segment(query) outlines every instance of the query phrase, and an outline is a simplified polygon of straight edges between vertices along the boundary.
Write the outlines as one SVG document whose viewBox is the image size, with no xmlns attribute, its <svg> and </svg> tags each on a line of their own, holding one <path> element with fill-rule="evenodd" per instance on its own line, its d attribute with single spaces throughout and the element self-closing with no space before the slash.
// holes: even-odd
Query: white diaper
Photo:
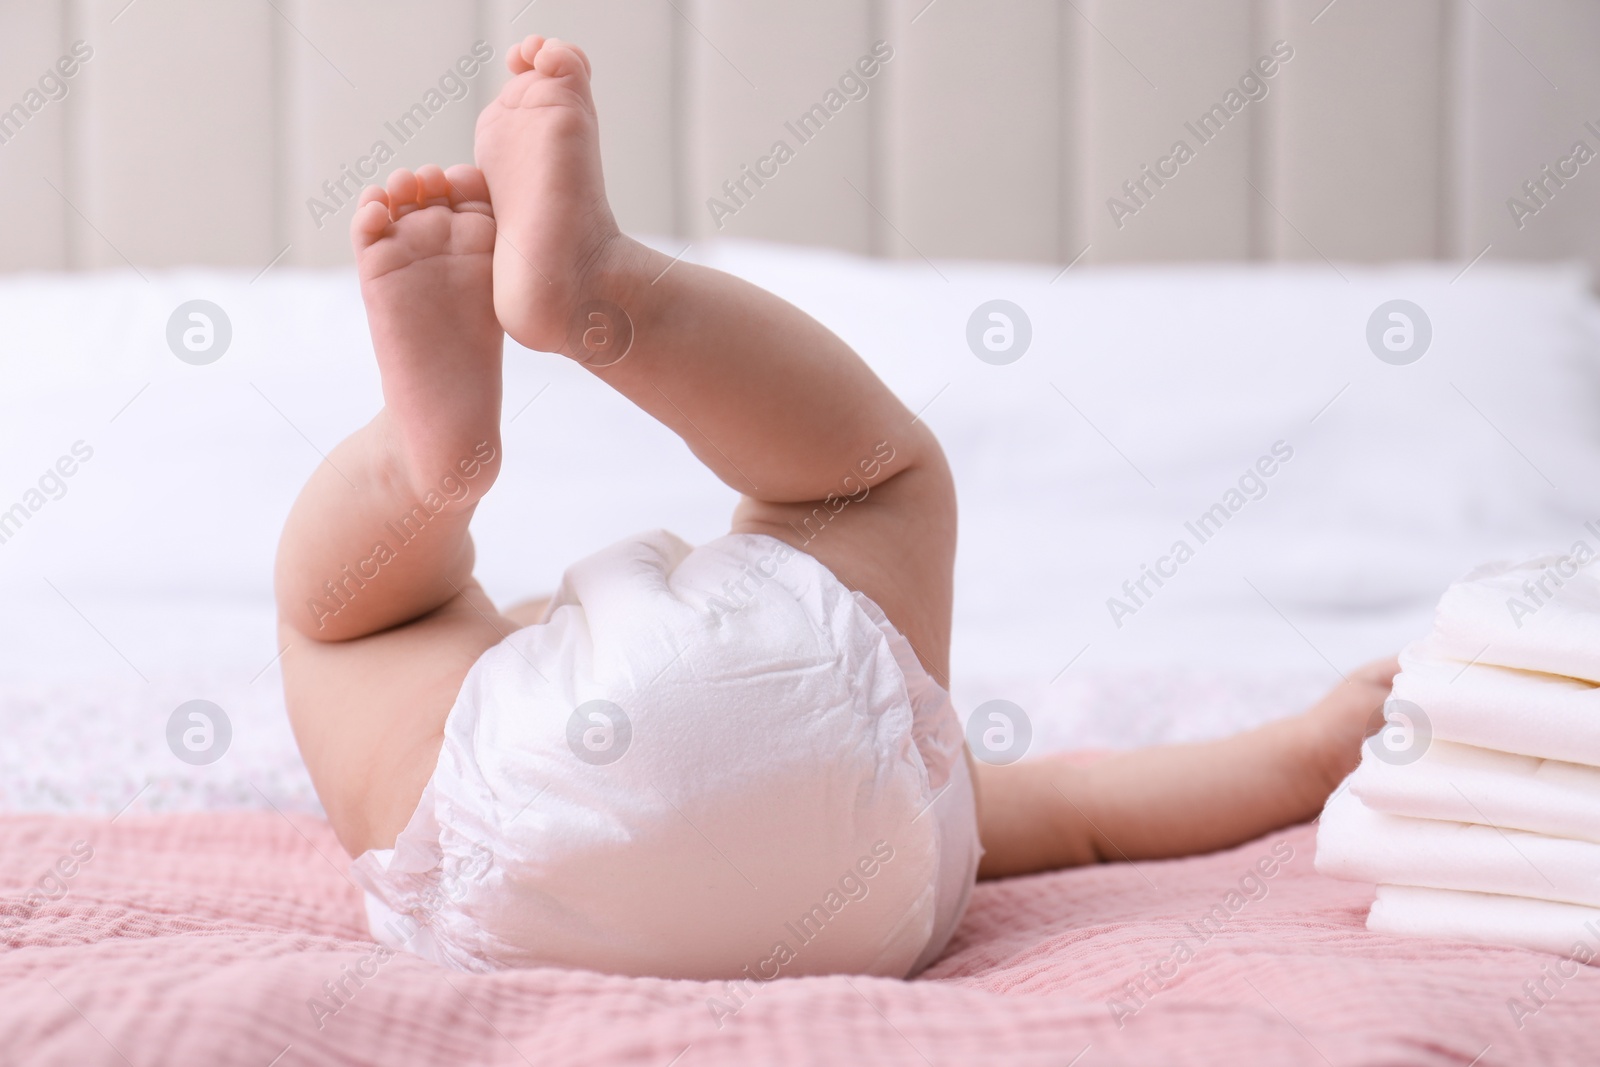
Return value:
<svg viewBox="0 0 1600 1067">
<path fill-rule="evenodd" d="M 464 971 L 547 965 L 625 974 L 708 979 L 839 973 L 909 976 L 940 955 L 966 908 L 981 851 L 961 728 L 947 693 L 921 667 L 908 643 L 870 599 L 847 589 L 816 559 L 767 536 L 735 534 L 696 548 L 657 530 L 614 545 L 570 567 L 542 623 L 514 633 L 476 661 L 446 722 L 440 760 L 395 848 L 356 858 L 352 872 L 367 891 L 370 928 L 379 941 Z"/>
</svg>

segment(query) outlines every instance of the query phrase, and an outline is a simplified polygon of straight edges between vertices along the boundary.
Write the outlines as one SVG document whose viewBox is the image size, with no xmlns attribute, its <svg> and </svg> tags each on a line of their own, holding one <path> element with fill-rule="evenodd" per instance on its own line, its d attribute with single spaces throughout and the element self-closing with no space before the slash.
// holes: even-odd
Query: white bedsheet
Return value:
<svg viewBox="0 0 1600 1067">
<path fill-rule="evenodd" d="M 956 472 L 962 509 L 953 664 L 953 691 L 962 714 L 992 697 L 1015 701 L 1033 718 L 1036 750 L 1212 736 L 1295 710 L 1351 667 L 1421 635 L 1443 586 L 1483 558 L 1570 546 L 1600 509 L 1586 488 L 1600 483 L 1594 310 L 1578 268 L 1478 265 L 1456 282 L 1452 266 L 1077 269 L 871 262 L 825 253 L 734 243 L 694 247 L 686 257 L 730 269 L 795 301 L 844 336 L 939 434 Z M 269 592 L 273 545 L 292 496 L 323 453 L 377 409 L 378 384 L 353 273 L 273 270 L 252 282 L 252 272 L 133 272 L 0 279 L 0 512 L 12 505 L 79 440 L 95 453 L 0 549 L 0 806 L 115 810 L 138 791 L 154 806 L 315 805 L 282 713 Z M 509 599 L 550 590 L 567 562 L 636 530 L 664 525 L 694 542 L 721 534 L 735 499 L 673 437 L 571 363 L 508 345 L 506 470 L 477 523 L 482 575 L 492 594 Z M 188 768 L 166 751 L 165 722 L 176 704 L 199 696 L 226 708 L 236 731 L 229 753 L 213 766 Z M 185 365 L 165 347 L 165 321 L 179 303 L 199 296 L 222 305 L 233 323 L 231 350 L 211 367 Z M 1433 321 L 1432 350 L 1411 367 L 1383 364 L 1365 346 L 1366 321 L 1377 305 L 1399 296 L 1420 303 Z M 997 296 L 1022 305 L 1033 323 L 1031 350 L 1009 367 L 983 363 L 966 347 L 967 316 Z M 1279 441 L 1294 455 L 1203 545 L 1184 526 L 1220 500 Z M 1195 555 L 1118 625 L 1106 603 L 1184 537 Z"/>
</svg>

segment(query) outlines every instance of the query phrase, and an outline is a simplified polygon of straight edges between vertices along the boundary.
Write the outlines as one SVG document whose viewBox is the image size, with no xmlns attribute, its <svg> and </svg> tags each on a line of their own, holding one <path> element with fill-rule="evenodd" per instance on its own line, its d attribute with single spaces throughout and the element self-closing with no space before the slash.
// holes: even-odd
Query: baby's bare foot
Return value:
<svg viewBox="0 0 1600 1067">
<path fill-rule="evenodd" d="M 594 299 L 615 299 L 607 278 L 617 270 L 631 243 L 620 234 L 606 199 L 601 169 L 597 118 L 591 93 L 589 61 L 581 50 L 560 40 L 531 36 L 509 51 L 506 63 L 514 76 L 478 117 L 474 152 L 495 198 L 498 232 L 494 253 L 494 308 L 507 334 L 527 348 L 587 357 L 573 342 L 581 311 Z"/>
<path fill-rule="evenodd" d="M 456 504 L 475 502 L 493 481 L 499 465 L 503 334 L 494 314 L 492 273 L 495 224 L 485 177 L 476 167 L 461 165 L 446 171 L 430 164 L 415 171 L 396 170 L 385 187 L 364 189 L 351 232 L 390 425 L 395 429 L 413 488 L 420 497 L 432 492 Z"/>
</svg>

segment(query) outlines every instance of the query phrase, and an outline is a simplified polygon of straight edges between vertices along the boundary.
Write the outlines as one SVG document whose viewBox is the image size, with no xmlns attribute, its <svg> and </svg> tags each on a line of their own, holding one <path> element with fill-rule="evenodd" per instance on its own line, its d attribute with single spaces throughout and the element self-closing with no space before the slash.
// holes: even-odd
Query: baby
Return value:
<svg viewBox="0 0 1600 1067">
<path fill-rule="evenodd" d="M 285 528 L 275 573 L 288 705 L 298 743 L 335 832 L 353 857 L 377 938 L 461 970 L 547 965 L 702 979 L 825 973 L 915 974 L 941 954 L 976 881 L 1102 861 L 1162 858 L 1220 849 L 1312 817 L 1353 764 L 1397 667 L 1392 660 L 1363 667 L 1309 711 L 1224 740 L 1115 754 L 1088 765 L 1056 757 L 992 766 L 970 760 L 947 688 L 957 503 L 939 443 L 838 337 L 785 301 L 735 278 L 654 252 L 619 232 L 604 196 L 589 58 L 575 45 L 532 35 L 507 54 L 512 78 L 477 121 L 475 166 L 401 170 L 362 193 L 351 231 L 386 403 L 376 417 L 335 449 L 301 492 Z M 530 349 L 569 356 L 669 428 L 740 497 L 727 536 L 695 548 L 660 530 L 635 536 L 572 566 L 554 597 L 497 609 L 474 578 L 470 519 L 499 474 L 503 333 Z M 550 501 L 549 522 L 576 502 Z"/>
</svg>

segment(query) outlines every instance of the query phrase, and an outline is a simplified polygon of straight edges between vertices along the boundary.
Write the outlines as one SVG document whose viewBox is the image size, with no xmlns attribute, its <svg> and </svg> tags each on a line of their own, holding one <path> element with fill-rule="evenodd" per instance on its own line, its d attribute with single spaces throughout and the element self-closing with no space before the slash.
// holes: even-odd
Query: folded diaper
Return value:
<svg viewBox="0 0 1600 1067">
<path fill-rule="evenodd" d="M 1509 829 L 1387 814 L 1371 810 L 1347 788 L 1329 800 L 1319 824 L 1315 865 L 1319 873 L 1355 881 L 1512 895 L 1600 908 L 1600 845 Z"/>
<path fill-rule="evenodd" d="M 1372 810 L 1389 814 L 1485 825 L 1600 843 L 1600 768 L 1553 760 L 1546 760 L 1436 740 L 1415 761 L 1401 766 L 1376 758 L 1372 747 L 1364 748 L 1362 761 L 1349 780 L 1349 790 Z"/>
<path fill-rule="evenodd" d="M 1480 566 L 1447 589 L 1438 606 L 1432 633 L 1419 650 L 1429 659 L 1445 658 L 1563 676 L 1600 684 L 1600 575 L 1585 552 L 1582 557 L 1546 555 L 1517 563 L 1498 562 Z"/>
<path fill-rule="evenodd" d="M 466 971 L 552 964 L 622 974 L 711 979 L 847 972 L 904 977 L 931 962 L 945 946 L 965 907 L 981 854 L 961 730 L 947 695 L 872 601 L 847 589 L 817 560 L 770 537 L 733 534 L 697 548 L 658 530 L 616 544 L 570 567 L 542 623 L 517 631 L 479 658 L 448 717 L 438 764 L 395 848 L 362 854 L 352 869 L 368 893 L 369 919 L 377 939 Z"/>
<path fill-rule="evenodd" d="M 1600 958 L 1600 580 L 1588 547 L 1581 542 L 1570 555 L 1482 566 L 1451 586 L 1441 598 L 1429 636 L 1403 650 L 1387 710 L 1391 720 L 1410 723 L 1412 745 L 1401 751 L 1368 745 L 1356 770 L 1325 806 L 1318 830 L 1317 870 L 1336 877 L 1379 884 L 1367 921 L 1370 930 L 1472 940 L 1556 952 L 1584 964 Z"/>
<path fill-rule="evenodd" d="M 1434 737 L 1494 750 L 1600 766 L 1600 687 L 1572 678 L 1477 663 L 1469 665 L 1470 655 L 1483 647 L 1479 645 L 1460 662 L 1437 658 L 1440 644 L 1431 637 L 1401 652 L 1401 672 L 1394 680 L 1393 699 L 1408 701 L 1423 709 Z"/>
<path fill-rule="evenodd" d="M 1600 958 L 1600 909 L 1534 899 L 1407 886 L 1380 885 L 1366 925 L 1370 931 L 1400 935 L 1419 936 L 1515 946 L 1564 956 L 1585 964 Z"/>
</svg>

